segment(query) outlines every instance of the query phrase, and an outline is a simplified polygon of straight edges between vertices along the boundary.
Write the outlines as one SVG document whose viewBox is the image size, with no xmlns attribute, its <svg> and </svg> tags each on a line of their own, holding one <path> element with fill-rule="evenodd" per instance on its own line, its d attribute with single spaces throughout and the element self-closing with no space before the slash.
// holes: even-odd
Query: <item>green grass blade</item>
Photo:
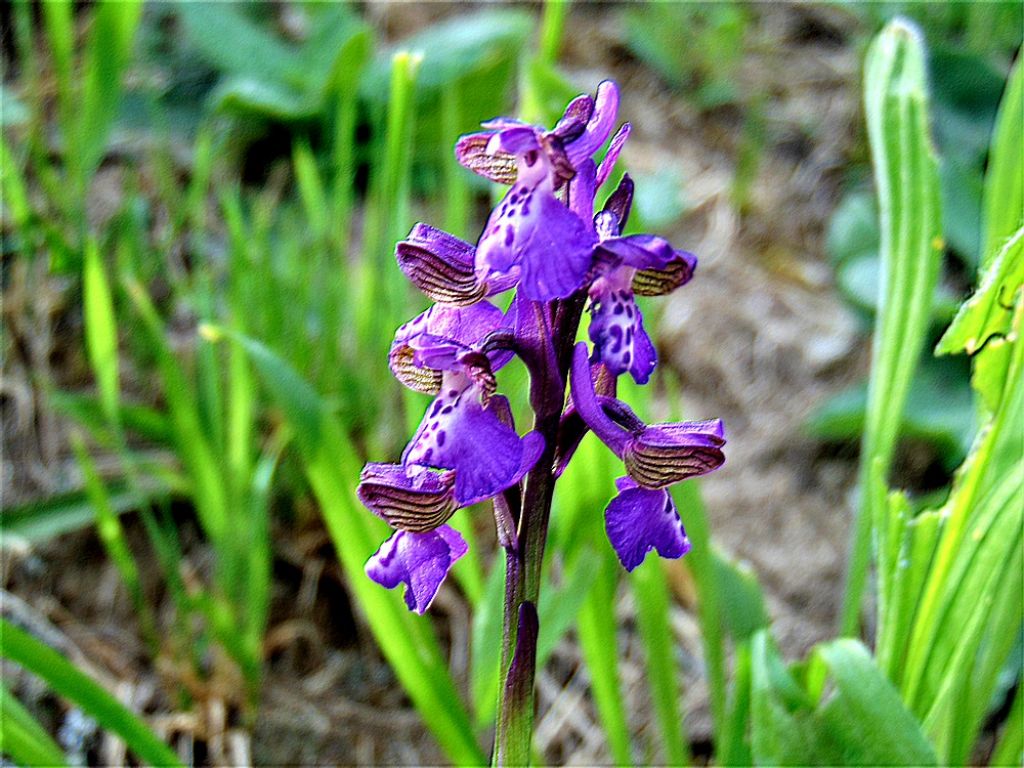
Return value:
<svg viewBox="0 0 1024 768">
<path fill-rule="evenodd" d="M 120 736 L 131 751 L 152 766 L 181 766 L 178 756 L 165 744 L 138 718 L 109 693 L 55 651 L 4 619 L 0 619 L 0 641 L 3 657 L 16 663 L 45 681 L 54 691 L 72 701 L 105 728 Z"/>
<path fill-rule="evenodd" d="M 65 757 L 61 749 L 32 715 L 4 685 L 0 682 L 0 754 L 6 754 L 16 765 L 46 767 L 66 765 Z"/>
<path fill-rule="evenodd" d="M 89 500 L 94 510 L 98 535 L 124 583 L 140 620 L 143 634 L 152 647 L 156 648 L 156 626 L 153 615 L 143 593 L 137 565 L 125 538 L 118 514 L 111 503 L 110 496 L 105 485 L 101 479 L 81 437 L 77 434 L 72 434 L 72 446 L 78 463 L 82 471 Z"/>
<path fill-rule="evenodd" d="M 91 21 L 91 28 L 84 55 L 82 74 L 84 81 L 80 111 L 81 131 L 76 149 L 80 156 L 77 160 L 80 168 L 82 188 L 103 157 L 109 132 L 117 113 L 122 91 L 121 79 L 130 54 L 135 32 L 142 15 L 142 0 L 104 0 L 96 8 Z"/>
<path fill-rule="evenodd" d="M 360 471 L 359 460 L 339 424 L 316 393 L 294 370 L 262 344 L 230 332 L 209 328 L 204 331 L 210 337 L 222 332 L 245 349 L 270 396 L 284 412 L 303 459 L 305 469 L 347 577 L 348 586 L 388 662 L 448 757 L 457 764 L 481 765 L 487 761 L 475 739 L 471 723 L 428 622 L 409 613 L 398 591 L 384 591 L 364 575 L 364 565 L 387 534 L 383 525 L 363 509 L 354 493 Z"/>
<path fill-rule="evenodd" d="M 90 240 L 86 246 L 83 264 L 83 306 L 85 339 L 88 358 L 96 380 L 102 406 L 107 419 L 115 423 L 119 415 L 119 373 L 117 327 L 114 306 L 109 282 L 95 241 Z"/>
<path fill-rule="evenodd" d="M 1024 66 L 1019 55 L 1010 75 L 997 117 L 991 145 L 983 195 L 984 221 L 981 268 L 986 267 L 1014 231 L 1024 225 L 1024 143 Z"/>
<path fill-rule="evenodd" d="M 583 658 L 590 676 L 592 693 L 614 762 L 620 765 L 631 765 L 630 733 L 619 678 L 617 632 L 617 623 L 614 609 L 619 565 L 610 549 L 606 548 L 593 574 L 593 586 L 578 615 L 577 631 Z"/>
<path fill-rule="evenodd" d="M 674 636 L 669 622 L 670 598 L 664 567 L 661 561 L 650 558 L 630 575 L 630 582 L 637 609 L 637 621 L 646 652 L 646 671 L 664 750 L 664 760 L 670 765 L 688 765 L 691 761 L 686 735 L 683 730 L 683 720 L 679 705 L 681 672 L 676 661 Z"/>
<path fill-rule="evenodd" d="M 862 491 L 852 544 L 840 624 L 842 635 L 856 634 L 870 556 L 872 529 L 881 530 L 883 510 L 875 509 L 869 489 L 873 464 L 878 460 L 886 468 L 890 465 L 898 436 L 897 432 L 912 377 L 923 346 L 942 250 L 938 167 L 929 139 L 924 49 L 918 30 L 898 18 L 881 32 L 868 51 L 864 77 L 866 117 L 880 211 L 882 278 L 873 343 L 866 422 L 862 445 L 859 484 Z"/>
</svg>

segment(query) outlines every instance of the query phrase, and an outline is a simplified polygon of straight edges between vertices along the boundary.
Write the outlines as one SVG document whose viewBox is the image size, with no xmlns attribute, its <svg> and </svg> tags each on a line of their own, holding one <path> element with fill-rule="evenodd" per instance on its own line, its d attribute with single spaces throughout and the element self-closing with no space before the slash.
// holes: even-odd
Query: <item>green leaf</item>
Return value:
<svg viewBox="0 0 1024 768">
<path fill-rule="evenodd" d="M 888 24 L 873 42 L 867 54 L 864 79 L 866 116 L 880 209 L 882 274 L 872 352 L 867 414 L 861 459 L 860 486 L 866 488 L 871 465 L 878 459 L 887 468 L 892 459 L 905 402 L 925 337 L 942 254 L 938 169 L 928 133 L 927 102 L 923 46 L 917 29 L 898 19 Z M 864 493 L 856 522 L 841 620 L 843 634 L 853 634 L 857 628 L 870 553 L 871 527 L 883 512 L 868 505 L 872 495 Z"/>
<path fill-rule="evenodd" d="M 1019 57 L 1011 73 L 1001 102 L 991 143 L 983 196 L 984 214 L 984 240 L 982 244 L 982 265 L 987 267 L 1002 249 L 1004 242 L 1024 224 L 1024 131 L 1024 68 Z"/>
<path fill-rule="evenodd" d="M 936 354 L 949 354 L 964 351 L 972 355 L 994 335 L 1004 335 L 1009 331 L 1013 310 L 1013 303 L 1024 282 L 1024 226 L 1016 231 L 984 269 L 978 288 L 972 297 L 962 304 L 955 317 L 936 347 Z"/>
<path fill-rule="evenodd" d="M 106 0 L 97 6 L 92 18 L 91 31 L 87 42 L 82 69 L 84 80 L 80 118 L 81 124 L 80 144 L 77 149 L 81 156 L 77 159 L 85 178 L 90 177 L 103 157 L 110 129 L 117 114 L 122 92 L 121 79 L 129 58 L 136 30 L 142 14 L 142 0 Z"/>
<path fill-rule="evenodd" d="M 925 441 L 933 445 L 938 457 L 949 471 L 955 469 L 966 455 L 975 431 L 975 408 L 964 366 L 957 361 L 953 364 L 925 357 L 913 381 L 899 427 L 900 437 Z M 808 430 L 819 439 L 834 441 L 855 440 L 862 435 L 865 427 L 867 403 L 867 383 L 861 383 L 836 394 L 813 412 L 807 423 Z"/>
<path fill-rule="evenodd" d="M 807 665 L 787 670 L 766 631 L 762 629 L 752 637 L 751 700 L 751 744 L 755 763 L 779 765 L 937 765 L 936 757 L 917 722 L 904 706 L 897 692 L 875 665 L 868 651 L 858 641 L 843 639 L 819 646 L 813 651 Z"/>
<path fill-rule="evenodd" d="M 460 15 L 433 25 L 379 52 L 362 85 L 361 92 L 364 98 L 378 102 L 387 96 L 393 53 L 404 50 L 422 56 L 418 83 L 424 94 L 436 93 L 462 79 L 493 66 L 499 60 L 512 58 L 525 42 L 534 25 L 532 15 L 517 9 L 486 9 L 478 12 Z"/>
<path fill-rule="evenodd" d="M 116 320 L 109 282 L 95 241 L 90 241 L 86 246 L 83 264 L 83 307 L 86 348 L 90 364 L 99 389 L 100 399 L 106 418 L 112 421 L 117 418 L 119 395 L 118 372 L 118 345 Z"/>
<path fill-rule="evenodd" d="M 95 515 L 85 490 L 77 490 L 19 506 L 5 509 L 0 514 L 0 549 L 42 543 L 63 534 L 91 526 L 95 521 Z M 129 489 L 126 483 L 117 483 L 110 488 L 110 504 L 115 513 L 120 514 L 137 509 L 140 505 L 169 494 L 168 487 L 155 483 L 148 488 L 149 496 L 140 496 L 136 489 Z"/>
<path fill-rule="evenodd" d="M 138 718 L 109 693 L 55 651 L 4 619 L 0 619 L 0 650 L 5 658 L 16 663 L 45 681 L 54 691 L 72 701 L 102 726 L 121 737 L 131 751 L 152 766 L 182 766 L 177 755 L 165 744 Z"/>
<path fill-rule="evenodd" d="M 722 617 L 727 630 L 737 642 L 748 639 L 755 631 L 768 626 L 769 618 L 764 602 L 764 596 L 755 574 L 746 563 L 732 559 L 715 547 L 711 551 L 723 605 Z"/>
<path fill-rule="evenodd" d="M 43 768 L 66 765 L 65 757 L 61 749 L 52 739 L 43 727 L 6 687 L 0 682 L 0 753 L 8 755 L 15 764 L 25 766 L 39 766 Z"/>
</svg>

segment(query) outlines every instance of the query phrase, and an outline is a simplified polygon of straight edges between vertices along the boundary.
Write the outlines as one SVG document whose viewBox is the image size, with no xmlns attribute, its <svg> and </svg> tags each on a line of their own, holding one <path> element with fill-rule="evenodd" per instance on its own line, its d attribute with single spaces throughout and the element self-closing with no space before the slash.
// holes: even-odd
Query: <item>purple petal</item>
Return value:
<svg viewBox="0 0 1024 768">
<path fill-rule="evenodd" d="M 687 479 L 714 471 L 724 463 L 724 428 L 721 420 L 661 424 L 649 426 L 632 440 L 623 457 L 627 472 L 641 486 L 652 489 L 660 489 Z"/>
<path fill-rule="evenodd" d="M 622 264 L 638 269 L 663 269 L 673 262 L 681 259 L 695 266 L 696 259 L 692 254 L 675 250 L 665 238 L 648 234 L 636 234 L 605 239 L 600 242 L 599 247 L 619 258 Z"/>
<path fill-rule="evenodd" d="M 566 149 L 574 166 L 585 158 L 590 157 L 603 145 L 610 135 L 617 116 L 619 101 L 619 94 L 617 86 L 613 81 L 605 80 L 598 86 L 593 113 L 587 127 L 579 138 L 567 145 Z"/>
<path fill-rule="evenodd" d="M 663 557 L 672 559 L 682 557 L 690 548 L 690 544 L 670 494 L 663 490 L 650 490 L 638 487 L 627 478 L 626 482 L 617 481 L 620 492 L 609 504 L 605 511 L 605 519 L 607 535 L 623 566 L 630 572 L 642 563 L 649 551 L 655 550 Z"/>
<path fill-rule="evenodd" d="M 481 298 L 485 292 L 474 271 L 475 247 L 447 233 L 419 222 L 413 228 L 407 238 L 396 245 L 396 259 L 404 274 L 424 293 L 435 301 L 462 306 L 473 304 Z"/>
<path fill-rule="evenodd" d="M 587 357 L 586 344 L 581 342 L 575 346 L 571 369 L 571 384 L 572 404 L 588 426 L 617 456 L 622 457 L 629 443 L 629 434 L 612 421 L 604 411 L 596 395 L 590 364 Z"/>
<path fill-rule="evenodd" d="M 579 137 L 585 129 L 592 116 L 595 106 L 594 99 L 590 96 L 585 94 L 577 97 L 570 102 L 565 109 L 562 117 L 550 133 L 565 142 L 572 141 Z"/>
<path fill-rule="evenodd" d="M 453 495 L 454 475 L 450 472 L 439 473 L 423 471 L 411 476 L 402 465 L 367 463 L 361 474 L 357 494 L 364 505 L 394 528 L 408 531 L 421 532 L 435 529 L 447 521 L 458 508 Z"/>
<path fill-rule="evenodd" d="M 514 267 L 519 266 L 521 288 L 528 298 L 539 301 L 568 297 L 582 285 L 590 269 L 592 248 L 595 238 L 587 224 L 552 195 L 549 182 L 533 187 L 523 183 L 513 188 L 491 216 L 477 247 L 477 273 L 487 275 L 494 271 L 507 274 Z"/>
<path fill-rule="evenodd" d="M 469 387 L 461 391 L 454 389 L 443 391 L 429 408 L 419 428 L 403 454 L 403 464 L 454 470 L 455 476 L 454 495 L 460 506 L 466 506 L 494 496 L 520 480 L 536 462 L 543 449 L 543 438 L 533 431 L 521 439 L 513 428 L 503 423 L 496 408 L 484 407 L 480 401 L 478 387 Z"/>
<path fill-rule="evenodd" d="M 493 134 L 492 132 L 480 132 L 461 136 L 456 144 L 455 154 L 459 163 L 469 170 L 489 180 L 506 185 L 514 184 L 517 176 L 517 162 L 515 156 L 507 153 L 488 153 L 487 148 Z"/>
<path fill-rule="evenodd" d="M 627 122 L 622 125 L 611 141 L 608 149 L 597 170 L 596 182 L 599 187 L 605 183 L 612 171 L 631 131 L 631 124 Z"/>
<path fill-rule="evenodd" d="M 645 384 L 656 366 L 657 356 L 653 345 L 644 327 L 641 313 L 630 290 L 616 286 L 615 282 L 600 277 L 594 284 L 591 293 L 594 298 L 589 334 L 594 344 L 594 360 L 604 363 L 615 376 L 629 371 L 638 384 Z"/>
<path fill-rule="evenodd" d="M 517 126 L 500 130 L 490 137 L 486 150 L 490 154 L 499 154 L 503 153 L 518 156 L 532 150 L 539 150 L 540 146 L 538 140 L 537 129 L 531 126 Z"/>
<path fill-rule="evenodd" d="M 390 590 L 402 583 L 406 585 L 405 600 L 409 609 L 422 615 L 431 604 L 438 590 L 454 563 L 468 552 L 468 547 L 459 533 L 447 526 L 424 533 L 398 531 L 391 536 L 365 564 L 365 573 L 374 581 Z"/>
<path fill-rule="evenodd" d="M 580 220 L 588 224 L 588 230 L 593 232 L 594 205 L 597 187 L 596 178 L 596 167 L 593 161 L 587 157 L 576 168 L 576 173 L 570 183 L 568 200 L 570 208 Z"/>
<path fill-rule="evenodd" d="M 397 379 L 414 390 L 433 394 L 438 391 L 440 371 L 458 371 L 462 369 L 461 357 L 484 339 L 488 334 L 502 326 L 505 317 L 500 309 L 485 300 L 468 306 L 434 305 L 398 329 L 389 354 L 389 364 Z"/>
<path fill-rule="evenodd" d="M 616 227 L 602 238 L 618 236 L 627 222 L 631 209 L 634 193 L 634 184 L 629 174 L 624 174 L 617 187 L 606 201 L 601 215 L 607 213 L 612 215 L 616 223 Z"/>
</svg>

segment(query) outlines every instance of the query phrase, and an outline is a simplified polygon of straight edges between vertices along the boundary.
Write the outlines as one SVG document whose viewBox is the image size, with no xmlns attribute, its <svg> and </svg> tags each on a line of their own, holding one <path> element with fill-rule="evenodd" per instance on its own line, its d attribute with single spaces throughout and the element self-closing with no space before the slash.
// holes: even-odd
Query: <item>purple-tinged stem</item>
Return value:
<svg viewBox="0 0 1024 768">
<path fill-rule="evenodd" d="M 535 411 L 534 427 L 545 439 L 545 449 L 533 470 L 527 475 L 520 516 L 516 546 L 506 550 L 506 580 L 502 658 L 502 682 L 492 764 L 496 766 L 529 764 L 535 705 L 534 689 L 537 631 L 536 607 L 538 603 L 545 545 L 555 482 L 554 461 L 560 420 L 565 402 L 565 390 L 574 342 L 587 294 L 582 290 L 566 300 L 554 302 L 553 344 L 555 354 L 532 356 L 537 365 L 531 367 L 531 403 Z M 546 312 L 548 307 L 534 304 L 535 311 Z M 557 366 L 557 372 L 548 368 L 553 364 Z"/>
</svg>

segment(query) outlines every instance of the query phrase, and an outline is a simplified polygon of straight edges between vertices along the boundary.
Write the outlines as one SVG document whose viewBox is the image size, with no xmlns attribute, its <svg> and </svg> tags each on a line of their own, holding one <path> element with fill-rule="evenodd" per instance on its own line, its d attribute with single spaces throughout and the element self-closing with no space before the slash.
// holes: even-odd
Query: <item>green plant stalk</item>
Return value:
<svg viewBox="0 0 1024 768">
<path fill-rule="evenodd" d="M 517 638 L 524 616 L 529 630 L 531 615 L 535 616 L 542 579 L 543 561 L 555 481 L 553 472 L 555 448 L 568 378 L 569 363 L 586 296 L 582 291 L 555 304 L 553 337 L 561 347 L 554 350 L 558 371 L 548 371 L 544 362 L 531 369 L 530 398 L 535 413 L 534 428 L 544 439 L 545 448 L 534 468 L 527 474 L 519 516 L 516 541 L 506 548 L 506 576 L 501 664 L 502 683 L 492 762 L 497 765 L 528 765 L 530 760 L 535 702 L 534 686 L 536 651 L 529 643 L 519 644 Z"/>
<path fill-rule="evenodd" d="M 873 463 L 877 460 L 888 469 L 896 447 L 897 432 L 913 373 L 922 349 L 942 250 L 938 172 L 928 133 L 924 52 L 918 31 L 905 22 L 896 19 L 883 30 L 869 49 L 865 66 L 865 110 L 880 209 L 882 278 L 872 350 L 872 361 L 859 477 L 860 501 L 851 547 L 839 629 L 844 636 L 856 635 L 871 553 L 872 531 L 884 531 L 883 509 L 875 509 L 869 487 Z"/>
<path fill-rule="evenodd" d="M 123 738 L 129 748 L 152 766 L 182 766 L 177 755 L 165 744 L 140 720 L 109 693 L 55 651 L 4 619 L 0 618 L 0 648 L 4 657 L 13 661 L 42 679 L 59 694 L 73 701 L 103 726 Z"/>
<path fill-rule="evenodd" d="M 445 200 L 444 227 L 446 231 L 458 237 L 463 237 L 467 232 L 471 202 L 467 174 L 455 157 L 453 152 L 444 157 Z M 443 134 L 447 136 L 457 136 L 462 130 L 461 81 L 441 91 L 442 126 Z"/>
<path fill-rule="evenodd" d="M 547 66 L 554 66 L 560 51 L 566 17 L 571 7 L 571 0 L 546 0 L 542 14 L 540 34 L 536 59 Z"/>
</svg>

